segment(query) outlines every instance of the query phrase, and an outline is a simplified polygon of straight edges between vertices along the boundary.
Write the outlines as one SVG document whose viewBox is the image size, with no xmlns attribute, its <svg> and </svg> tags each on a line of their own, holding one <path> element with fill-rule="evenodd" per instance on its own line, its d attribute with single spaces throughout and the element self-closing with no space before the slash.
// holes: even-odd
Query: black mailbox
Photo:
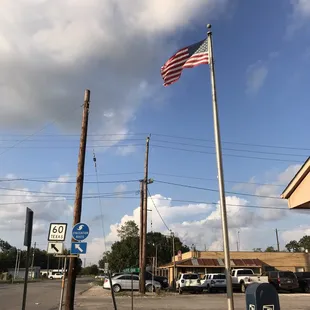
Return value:
<svg viewBox="0 0 310 310">
<path fill-rule="evenodd" d="M 279 296 L 274 286 L 268 283 L 252 283 L 247 287 L 246 292 L 246 310 L 280 310 Z"/>
</svg>

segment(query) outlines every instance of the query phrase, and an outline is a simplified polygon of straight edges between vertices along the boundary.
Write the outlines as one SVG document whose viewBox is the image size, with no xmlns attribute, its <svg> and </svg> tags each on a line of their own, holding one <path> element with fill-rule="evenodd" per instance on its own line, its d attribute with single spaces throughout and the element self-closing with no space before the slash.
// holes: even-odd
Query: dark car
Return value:
<svg viewBox="0 0 310 310">
<path fill-rule="evenodd" d="M 302 291 L 306 293 L 310 293 L 310 272 L 295 272 L 295 274 L 298 280 L 299 286 L 299 287 Z"/>
<path fill-rule="evenodd" d="M 269 271 L 271 272 L 267 272 L 269 283 L 271 283 L 278 290 L 283 290 L 292 292 L 298 288 L 299 284 L 296 275 L 291 271 Z"/>
<path fill-rule="evenodd" d="M 167 277 L 153 275 L 151 272 L 146 271 L 145 274 L 145 280 L 152 280 L 156 281 L 160 283 L 162 288 L 165 289 L 169 287 L 169 285 Z M 140 274 L 137 272 L 132 273 L 138 275 Z"/>
</svg>

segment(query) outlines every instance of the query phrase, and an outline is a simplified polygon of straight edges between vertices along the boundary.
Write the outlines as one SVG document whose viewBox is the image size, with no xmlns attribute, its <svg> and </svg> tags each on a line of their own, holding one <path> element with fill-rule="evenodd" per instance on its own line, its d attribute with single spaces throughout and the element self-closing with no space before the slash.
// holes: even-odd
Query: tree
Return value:
<svg viewBox="0 0 310 310">
<path fill-rule="evenodd" d="M 120 240 L 113 243 L 110 251 L 105 252 L 98 263 L 100 268 L 104 268 L 105 263 L 109 263 L 109 269 L 115 273 L 127 268 L 135 268 L 139 266 L 139 229 L 134 221 L 128 221 L 121 226 L 118 230 L 118 235 Z M 155 257 L 157 247 L 157 261 L 159 265 L 171 262 L 171 257 L 173 256 L 172 249 L 173 249 L 171 236 L 166 236 L 158 232 L 148 232 L 146 240 L 146 255 L 148 259 L 147 264 L 152 263 L 152 257 Z M 175 237 L 175 255 L 179 249 L 183 252 L 189 251 L 188 247 L 182 243 L 178 237 Z"/>
<path fill-rule="evenodd" d="M 118 229 L 117 228 L 118 237 L 122 240 L 128 238 L 128 237 L 137 238 L 139 237 L 139 229 L 137 225 L 134 221 L 131 220 L 126 222 Z"/>
<path fill-rule="evenodd" d="M 99 271 L 98 266 L 95 264 L 92 265 L 84 268 L 82 268 L 81 273 L 84 275 L 98 275 Z"/>
<path fill-rule="evenodd" d="M 300 247 L 304 249 L 304 250 L 308 250 L 309 252 L 310 248 L 310 236 L 306 235 L 304 236 L 300 239 L 298 243 Z"/>
<path fill-rule="evenodd" d="M 276 252 L 276 251 L 273 246 L 268 246 L 265 250 L 265 252 Z"/>
<path fill-rule="evenodd" d="M 285 245 L 286 249 L 290 252 L 300 252 L 300 247 L 299 243 L 295 240 L 293 240 L 291 241 Z"/>
<path fill-rule="evenodd" d="M 256 252 L 263 252 L 262 249 L 263 248 L 253 248 L 253 251 Z"/>
</svg>

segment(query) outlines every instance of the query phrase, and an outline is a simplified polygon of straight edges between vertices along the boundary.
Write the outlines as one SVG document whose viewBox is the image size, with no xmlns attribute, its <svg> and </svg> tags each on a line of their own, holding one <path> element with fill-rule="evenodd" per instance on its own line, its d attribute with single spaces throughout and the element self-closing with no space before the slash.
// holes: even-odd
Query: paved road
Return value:
<svg viewBox="0 0 310 310">
<path fill-rule="evenodd" d="M 42 282 L 30 283 L 28 285 L 27 303 L 26 308 L 28 310 L 54 310 L 58 309 L 60 294 L 61 284 L 61 280 L 47 280 Z M 23 284 L 2 284 L 0 287 L 0 310 L 19 310 L 21 309 L 23 290 Z M 77 278 L 76 293 L 77 294 L 90 287 L 91 278 Z"/>
</svg>

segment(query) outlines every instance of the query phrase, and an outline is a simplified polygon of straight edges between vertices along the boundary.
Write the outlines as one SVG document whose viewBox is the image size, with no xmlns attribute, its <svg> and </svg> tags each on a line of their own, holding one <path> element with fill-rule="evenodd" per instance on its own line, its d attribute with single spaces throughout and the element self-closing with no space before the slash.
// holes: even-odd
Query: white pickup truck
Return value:
<svg viewBox="0 0 310 310">
<path fill-rule="evenodd" d="M 255 274 L 254 273 L 252 269 L 233 269 L 231 272 L 233 288 L 241 290 L 244 294 L 247 287 L 247 286 L 253 283 L 268 283 L 268 277 Z"/>
</svg>

